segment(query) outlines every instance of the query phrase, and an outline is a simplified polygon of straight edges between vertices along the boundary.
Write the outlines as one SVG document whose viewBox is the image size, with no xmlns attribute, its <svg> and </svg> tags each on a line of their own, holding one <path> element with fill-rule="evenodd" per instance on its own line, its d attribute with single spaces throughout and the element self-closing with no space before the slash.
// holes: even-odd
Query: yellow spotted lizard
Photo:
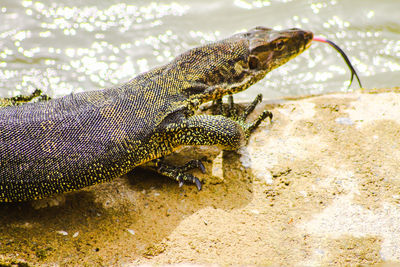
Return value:
<svg viewBox="0 0 400 267">
<path fill-rule="evenodd" d="M 220 99 L 225 95 L 236 93 L 245 89 L 261 79 L 271 70 L 285 63 L 308 48 L 313 38 L 313 33 L 297 29 L 291 29 L 278 31 L 263 27 L 257 27 L 246 32 L 236 34 L 223 40 L 192 49 L 178 56 L 171 62 L 139 75 L 126 83 L 116 87 L 100 90 L 72 94 L 46 101 L 23 103 L 38 95 L 38 91 L 31 97 L 17 97 L 0 100 L 0 185 L 0 202 L 9 202 L 33 200 L 75 190 L 112 179 L 125 174 L 137 166 L 155 160 L 155 171 L 177 180 L 181 186 L 184 182 L 195 183 L 200 190 L 201 185 L 198 179 L 185 171 L 195 167 L 204 168 L 200 161 L 189 161 L 186 165 L 179 167 L 170 166 L 160 159 L 184 145 L 215 145 L 227 150 L 234 150 L 243 145 L 253 130 L 267 117 L 273 117 L 270 112 L 264 111 L 255 122 L 246 123 L 245 119 L 260 99 L 260 96 L 239 116 L 195 114 L 201 104 L 210 101 L 221 103 Z"/>
</svg>

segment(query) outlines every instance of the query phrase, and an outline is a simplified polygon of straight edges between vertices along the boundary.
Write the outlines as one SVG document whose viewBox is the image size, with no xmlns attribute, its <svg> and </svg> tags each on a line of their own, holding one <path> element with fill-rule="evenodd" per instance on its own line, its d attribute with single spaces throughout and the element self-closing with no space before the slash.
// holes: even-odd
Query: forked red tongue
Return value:
<svg viewBox="0 0 400 267">
<path fill-rule="evenodd" d="M 350 68 L 351 72 L 351 77 L 349 87 L 351 86 L 354 77 L 355 75 L 359 84 L 360 88 L 362 88 L 361 82 L 357 73 L 347 56 L 341 48 L 331 41 L 325 38 L 316 36 L 313 39 L 313 41 L 321 42 L 330 44 L 333 48 L 339 52 L 345 61 L 348 67 Z"/>
<path fill-rule="evenodd" d="M 313 41 L 323 42 L 327 42 L 327 39 L 326 39 L 322 37 L 314 36 L 313 39 Z"/>
</svg>

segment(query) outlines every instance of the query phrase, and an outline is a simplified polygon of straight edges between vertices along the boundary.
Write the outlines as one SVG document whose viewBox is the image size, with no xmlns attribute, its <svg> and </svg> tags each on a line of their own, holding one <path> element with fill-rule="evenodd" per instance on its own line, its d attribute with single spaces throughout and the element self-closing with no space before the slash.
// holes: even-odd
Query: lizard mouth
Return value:
<svg viewBox="0 0 400 267">
<path fill-rule="evenodd" d="M 312 40 L 314 40 L 314 36 L 312 32 L 308 32 L 310 35 L 311 36 L 307 38 L 308 40 L 306 43 L 304 50 L 308 49 L 311 45 L 312 44 Z"/>
<path fill-rule="evenodd" d="M 300 34 L 301 35 L 303 36 L 301 38 L 303 39 L 304 43 L 303 51 L 307 49 L 311 46 L 312 41 L 314 38 L 314 34 L 310 31 L 301 31 Z"/>
</svg>

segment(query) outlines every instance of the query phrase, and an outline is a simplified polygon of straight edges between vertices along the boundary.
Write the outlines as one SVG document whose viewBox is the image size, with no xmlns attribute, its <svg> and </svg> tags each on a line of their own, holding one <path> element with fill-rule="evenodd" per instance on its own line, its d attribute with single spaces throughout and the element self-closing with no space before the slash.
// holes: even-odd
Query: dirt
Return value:
<svg viewBox="0 0 400 267">
<path fill-rule="evenodd" d="M 393 263 L 400 263 L 400 138 L 400 89 L 390 89 L 294 98 L 261 105 L 254 113 L 260 113 L 264 107 L 270 109 L 274 115 L 273 123 L 264 122 L 251 138 L 247 146 L 236 153 L 208 148 L 186 148 L 169 158 L 170 162 L 181 163 L 194 158 L 203 159 L 207 170 L 206 175 L 196 170 L 192 172 L 203 181 L 203 191 L 198 191 L 195 186 L 187 185 L 179 188 L 177 183 L 150 171 L 138 169 L 109 183 L 98 185 L 66 195 L 66 202 L 60 206 L 35 210 L 30 203 L 0 204 L 0 265 L 126 265 L 187 263 L 208 265 L 212 264 L 285 265 L 347 265 Z"/>
</svg>

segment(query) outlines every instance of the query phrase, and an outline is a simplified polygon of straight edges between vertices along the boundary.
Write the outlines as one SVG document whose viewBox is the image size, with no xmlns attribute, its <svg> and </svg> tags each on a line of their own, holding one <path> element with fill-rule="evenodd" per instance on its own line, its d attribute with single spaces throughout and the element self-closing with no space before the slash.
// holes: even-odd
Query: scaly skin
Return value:
<svg viewBox="0 0 400 267">
<path fill-rule="evenodd" d="M 138 76 L 120 86 L 102 90 L 73 94 L 47 101 L 10 106 L 30 99 L 4 100 L 0 113 L 0 202 L 24 201 L 41 198 L 78 189 L 115 178 L 146 162 L 168 155 L 182 145 L 216 145 L 229 150 L 233 150 L 239 148 L 255 127 L 222 115 L 193 115 L 201 104 L 211 100 L 216 100 L 225 95 L 242 91 L 264 77 L 266 73 L 281 65 L 302 52 L 308 47 L 312 39 L 312 33 L 296 29 L 277 31 L 262 27 L 258 27 L 247 32 L 238 34 L 224 40 L 190 50 L 182 54 L 169 63 Z M 161 164 L 157 170 L 180 181 L 187 180 L 198 183 L 192 176 L 182 175 L 193 163 L 177 171 Z"/>
</svg>

